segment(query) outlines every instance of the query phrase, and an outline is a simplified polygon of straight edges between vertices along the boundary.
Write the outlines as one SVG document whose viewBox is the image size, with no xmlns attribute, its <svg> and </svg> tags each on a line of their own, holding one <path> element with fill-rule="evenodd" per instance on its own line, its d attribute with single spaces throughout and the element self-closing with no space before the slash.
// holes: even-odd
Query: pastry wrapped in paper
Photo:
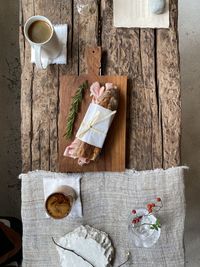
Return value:
<svg viewBox="0 0 200 267">
<path fill-rule="evenodd" d="M 86 115 L 88 114 L 87 118 L 85 118 L 87 123 L 90 115 L 90 110 L 92 111 L 97 110 L 95 112 L 97 124 L 98 122 L 98 118 L 97 120 L 98 114 L 101 121 L 103 121 L 101 114 L 101 110 L 104 114 L 104 118 L 109 118 L 110 116 L 110 121 L 106 120 L 107 125 L 108 129 L 111 123 L 118 106 L 119 94 L 118 88 L 111 83 L 106 83 L 105 86 L 100 87 L 100 83 L 96 82 L 91 85 L 90 90 L 92 98 L 92 102 Z M 101 146 L 92 145 L 90 141 L 86 142 L 84 141 L 89 133 L 88 129 L 92 126 L 84 127 L 83 124 L 80 128 L 74 141 L 65 149 L 64 156 L 73 158 L 78 160 L 78 164 L 81 165 L 87 164 L 91 161 L 96 160 L 101 151 Z M 93 125 L 95 126 L 95 115 L 90 122 L 93 121 Z M 100 129 L 96 129 L 93 126 L 93 130 L 101 132 Z M 98 144 L 99 139 L 97 138 L 96 140 Z M 88 131 L 86 135 L 87 129 Z M 82 136 L 82 140 L 81 139 Z"/>
</svg>

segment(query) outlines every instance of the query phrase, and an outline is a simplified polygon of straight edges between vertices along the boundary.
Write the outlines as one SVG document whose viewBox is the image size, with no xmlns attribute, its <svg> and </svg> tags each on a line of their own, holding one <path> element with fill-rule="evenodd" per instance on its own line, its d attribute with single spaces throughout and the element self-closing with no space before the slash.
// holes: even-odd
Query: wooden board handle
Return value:
<svg viewBox="0 0 200 267">
<path fill-rule="evenodd" d="M 101 47 L 87 47 L 85 53 L 86 62 L 87 66 L 87 70 L 88 74 L 91 74 L 100 75 L 101 61 L 101 57 L 102 51 Z"/>
</svg>

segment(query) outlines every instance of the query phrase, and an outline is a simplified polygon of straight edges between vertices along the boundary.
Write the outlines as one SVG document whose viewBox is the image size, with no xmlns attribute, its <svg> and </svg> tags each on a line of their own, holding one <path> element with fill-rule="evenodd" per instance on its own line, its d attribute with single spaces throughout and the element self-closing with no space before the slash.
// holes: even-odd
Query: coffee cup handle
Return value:
<svg viewBox="0 0 200 267">
<path fill-rule="evenodd" d="M 48 58 L 47 60 L 45 59 L 43 63 L 41 57 L 41 53 L 42 47 L 37 45 L 36 45 L 34 46 L 35 54 L 35 63 L 38 69 L 46 69 L 48 65 Z"/>
</svg>

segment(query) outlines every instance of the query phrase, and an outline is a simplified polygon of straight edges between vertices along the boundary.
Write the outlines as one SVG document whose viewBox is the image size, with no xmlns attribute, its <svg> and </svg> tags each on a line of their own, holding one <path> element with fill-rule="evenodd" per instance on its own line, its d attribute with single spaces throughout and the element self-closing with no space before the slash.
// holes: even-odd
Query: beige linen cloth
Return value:
<svg viewBox="0 0 200 267">
<path fill-rule="evenodd" d="M 56 248 L 52 241 L 52 237 L 57 239 L 82 224 L 88 224 L 109 234 L 115 248 L 115 258 L 113 266 L 117 266 L 125 260 L 127 251 L 131 251 L 131 260 L 125 266 L 150 267 L 169 267 L 179 267 L 184 266 L 184 258 L 183 239 L 185 212 L 184 181 L 184 167 L 179 167 L 166 170 L 159 170 L 139 172 L 128 170 L 124 173 L 88 173 L 82 174 L 81 186 L 83 210 L 83 218 L 71 219 L 73 218 L 67 218 L 60 220 L 54 220 L 45 216 L 44 204 L 43 181 L 43 172 L 37 171 L 21 175 L 22 183 L 22 210 L 23 232 L 23 267 L 59 267 L 59 260 Z M 159 241 L 151 248 L 146 249 L 142 248 L 135 248 L 131 243 L 128 232 L 128 218 L 130 211 L 134 208 L 144 207 L 145 204 L 157 197 L 161 197 L 163 201 L 164 206 L 159 215 L 162 225 L 161 235 Z M 59 173 L 55 174 L 49 173 L 49 177 L 59 177 Z M 67 178 L 71 174 L 65 174 Z"/>
</svg>

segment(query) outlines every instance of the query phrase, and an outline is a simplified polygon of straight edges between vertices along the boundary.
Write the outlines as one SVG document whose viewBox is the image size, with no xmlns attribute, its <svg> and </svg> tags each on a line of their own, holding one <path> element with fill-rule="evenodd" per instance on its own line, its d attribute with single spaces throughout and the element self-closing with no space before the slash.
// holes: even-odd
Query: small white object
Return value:
<svg viewBox="0 0 200 267">
<path fill-rule="evenodd" d="M 67 62 L 67 43 L 68 29 L 68 25 L 66 24 L 62 24 L 64 25 L 54 25 L 54 29 L 58 39 L 61 47 L 61 51 L 59 55 L 55 58 L 48 58 L 49 64 L 66 64 Z M 35 51 L 33 47 L 31 47 L 31 63 L 35 63 Z M 47 60 L 47 56 L 43 51 L 41 55 L 42 59 L 40 60 L 44 61 Z"/>
<path fill-rule="evenodd" d="M 149 2 L 152 13 L 159 15 L 160 14 L 164 13 L 165 9 L 166 0 L 148 0 L 151 2 Z"/>
<path fill-rule="evenodd" d="M 76 135 L 76 137 L 82 141 L 94 146 L 101 148 L 102 148 L 109 128 L 115 115 L 116 111 L 112 111 L 101 106 L 97 104 L 91 103 L 87 111 L 78 131 Z"/>
<path fill-rule="evenodd" d="M 114 7 L 113 5 L 114 13 L 114 26 L 117 27 L 124 27 L 128 28 L 132 27 L 137 28 L 137 27 L 142 28 L 169 28 L 169 0 L 162 0 L 166 2 L 164 13 L 159 15 L 152 13 L 151 1 L 158 1 L 156 0 L 115 0 L 113 1 Z"/>
<path fill-rule="evenodd" d="M 87 15 L 91 13 L 91 11 L 90 11 L 92 7 L 94 4 L 94 0 L 77 0 L 77 5 L 76 3 L 78 12 L 81 15 Z"/>
<path fill-rule="evenodd" d="M 69 251 L 63 249 L 57 246 L 57 248 L 60 258 L 61 267 L 91 267 L 91 264 L 97 267 L 106 267 L 110 266 L 110 262 L 111 262 L 114 255 L 114 249 L 110 240 L 107 234 L 101 231 L 87 225 L 85 226 L 81 226 L 75 229 L 74 231 L 67 234 L 63 237 L 58 240 L 59 241 L 55 240 L 58 244 L 65 248 L 71 249 L 87 260 L 85 261 L 80 257 Z"/>
<path fill-rule="evenodd" d="M 80 195 L 80 182 L 81 176 L 78 174 L 74 174 L 70 177 L 68 176 L 67 178 L 64 174 L 60 174 L 60 177 L 52 178 L 43 178 L 43 183 L 44 197 L 46 200 L 48 196 L 54 192 L 55 192 L 56 189 L 61 186 L 67 186 L 65 185 L 72 187 L 76 193 L 76 197 L 77 197 L 75 202 L 70 213 L 66 218 L 70 217 L 73 218 L 82 217 L 82 205 Z M 50 217 L 49 216 L 45 211 L 46 217 Z"/>
</svg>

